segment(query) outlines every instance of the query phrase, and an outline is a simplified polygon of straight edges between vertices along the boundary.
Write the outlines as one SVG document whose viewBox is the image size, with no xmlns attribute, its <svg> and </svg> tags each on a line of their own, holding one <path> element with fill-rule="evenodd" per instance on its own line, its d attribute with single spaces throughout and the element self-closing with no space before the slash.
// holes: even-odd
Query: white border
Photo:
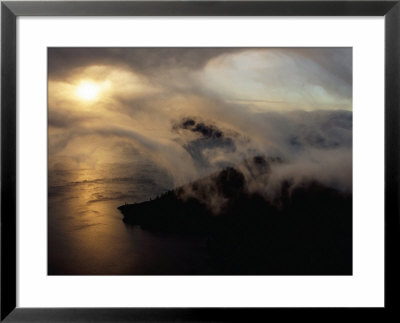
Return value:
<svg viewBox="0 0 400 323">
<path fill-rule="evenodd" d="M 135 307 L 164 306 L 195 307 L 200 306 L 217 307 L 344 306 L 383 306 L 384 296 L 384 97 L 384 18 L 322 18 L 234 17 L 218 18 L 158 17 L 124 18 L 18 17 L 18 24 L 18 198 L 18 307 Z M 305 46 L 353 46 L 354 76 L 353 99 L 354 123 L 354 175 L 354 275 L 345 277 L 226 276 L 222 277 L 169 276 L 88 276 L 64 277 L 46 276 L 47 251 L 46 148 L 47 124 L 46 101 L 46 50 L 48 46 L 282 46 L 286 47 Z"/>
</svg>

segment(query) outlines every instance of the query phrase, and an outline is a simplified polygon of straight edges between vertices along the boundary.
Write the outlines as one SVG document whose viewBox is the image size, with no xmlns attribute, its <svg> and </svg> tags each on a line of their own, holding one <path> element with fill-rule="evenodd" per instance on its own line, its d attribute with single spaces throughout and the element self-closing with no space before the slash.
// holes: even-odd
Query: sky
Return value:
<svg viewBox="0 0 400 323">
<path fill-rule="evenodd" d="M 270 178 L 247 178 L 247 188 L 269 196 L 274 195 L 282 180 L 290 179 L 295 185 L 308 180 L 315 180 L 345 191 L 351 191 L 352 183 L 352 48 L 48 48 L 49 194 L 57 194 L 69 186 L 84 183 L 98 184 L 111 183 L 113 189 L 94 193 L 87 198 L 88 203 L 107 200 L 139 201 L 206 176 L 228 166 L 239 165 L 252 157 L 278 158 L 283 162 L 273 168 Z"/>
</svg>

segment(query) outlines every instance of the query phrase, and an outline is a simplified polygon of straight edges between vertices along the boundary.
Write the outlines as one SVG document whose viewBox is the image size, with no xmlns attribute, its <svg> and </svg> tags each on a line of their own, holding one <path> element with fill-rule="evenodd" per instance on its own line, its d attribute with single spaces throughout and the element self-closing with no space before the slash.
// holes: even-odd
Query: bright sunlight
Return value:
<svg viewBox="0 0 400 323">
<path fill-rule="evenodd" d="M 98 96 L 100 91 L 100 87 L 94 83 L 88 82 L 85 81 L 80 83 L 77 88 L 76 93 L 79 98 L 87 101 L 91 101 L 95 100 Z"/>
</svg>

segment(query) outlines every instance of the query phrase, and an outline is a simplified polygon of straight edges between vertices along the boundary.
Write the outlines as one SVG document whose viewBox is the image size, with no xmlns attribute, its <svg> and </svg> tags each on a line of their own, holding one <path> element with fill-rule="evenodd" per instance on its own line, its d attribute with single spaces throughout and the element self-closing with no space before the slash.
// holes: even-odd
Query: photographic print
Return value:
<svg viewBox="0 0 400 323">
<path fill-rule="evenodd" d="M 173 48 L 48 48 L 48 275 L 352 275 L 352 48 L 333 47 L 309 48 L 229 48 L 225 47 Z"/>
</svg>

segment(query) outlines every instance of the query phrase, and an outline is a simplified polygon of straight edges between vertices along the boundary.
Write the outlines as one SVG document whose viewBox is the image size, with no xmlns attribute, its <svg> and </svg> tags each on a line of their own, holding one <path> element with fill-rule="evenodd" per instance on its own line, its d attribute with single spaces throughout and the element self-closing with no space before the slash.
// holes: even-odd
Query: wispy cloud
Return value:
<svg viewBox="0 0 400 323">
<path fill-rule="evenodd" d="M 171 188 L 192 181 L 229 165 L 234 165 L 258 155 L 280 158 L 286 162 L 275 169 L 267 187 L 262 181 L 249 184 L 250 189 L 268 192 L 283 178 L 290 178 L 295 181 L 311 178 L 347 190 L 351 189 L 352 149 L 352 56 L 351 48 L 260 48 L 256 49 L 240 48 L 169 49 L 109 48 L 96 49 L 82 48 L 49 48 L 49 175 L 55 177 L 57 172 L 78 169 L 88 169 L 118 173 L 113 176 L 99 176 L 89 179 L 71 180 L 70 185 L 77 185 L 81 182 L 104 185 L 109 182 L 160 183 Z M 93 82 L 101 88 L 98 99 L 86 103 L 76 96 L 76 88 L 83 79 Z M 91 202 L 129 198 L 126 192 L 114 190 L 112 194 L 99 194 L 87 199 Z M 67 188 L 54 184 L 54 194 Z M 140 173 L 146 174 L 146 180 L 139 181 Z M 121 164 L 129 164 L 131 169 L 119 168 Z M 155 192 L 161 188 L 149 184 Z"/>
</svg>

